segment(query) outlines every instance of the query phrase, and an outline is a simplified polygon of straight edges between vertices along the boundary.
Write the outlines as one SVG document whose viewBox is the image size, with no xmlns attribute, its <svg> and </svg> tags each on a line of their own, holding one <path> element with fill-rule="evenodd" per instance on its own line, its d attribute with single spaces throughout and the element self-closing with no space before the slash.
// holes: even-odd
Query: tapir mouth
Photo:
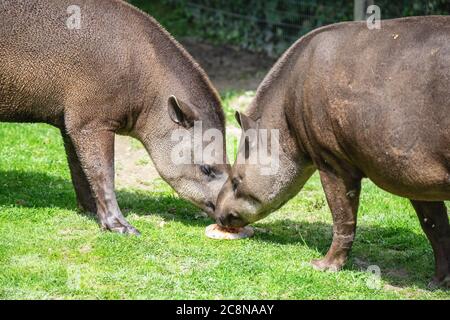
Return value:
<svg viewBox="0 0 450 320">
<path fill-rule="evenodd" d="M 226 216 L 219 216 L 216 220 L 216 222 L 219 226 L 227 228 L 240 228 L 244 227 L 250 223 L 247 222 L 240 218 L 238 214 L 234 213 L 231 213 Z"/>
</svg>

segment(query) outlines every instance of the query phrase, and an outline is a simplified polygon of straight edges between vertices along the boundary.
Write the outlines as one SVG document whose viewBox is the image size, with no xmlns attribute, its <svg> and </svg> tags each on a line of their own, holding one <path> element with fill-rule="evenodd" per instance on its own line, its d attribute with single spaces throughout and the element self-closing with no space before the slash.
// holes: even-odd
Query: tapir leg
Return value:
<svg viewBox="0 0 450 320">
<path fill-rule="evenodd" d="M 75 148 L 71 140 L 67 134 L 62 130 L 62 135 L 66 152 L 72 180 L 74 188 L 76 192 L 77 200 L 79 208 L 85 211 L 93 213 L 97 213 L 96 202 L 85 174 L 81 166 L 81 164 L 76 153 Z"/>
<path fill-rule="evenodd" d="M 431 243 L 434 252 L 435 260 L 435 276 L 431 284 L 439 284 L 450 288 L 450 228 L 447 210 L 444 202 L 429 202 L 410 200 L 419 218 L 421 226 L 427 237 Z"/>
<path fill-rule="evenodd" d="M 357 214 L 361 185 L 361 179 L 342 178 L 332 173 L 321 171 L 320 174 L 322 185 L 324 189 L 329 207 L 330 207 L 333 219 L 333 237 L 332 244 L 328 252 L 324 258 L 320 260 L 314 260 L 312 263 L 316 269 L 323 270 L 337 271 L 341 269 L 345 263 L 354 240 L 356 227 Z"/>
<path fill-rule="evenodd" d="M 126 221 L 121 212 L 117 202 L 114 187 L 114 132 L 105 130 L 98 131 L 94 130 L 81 130 L 77 132 L 68 134 L 74 146 L 84 172 L 90 185 L 95 198 L 99 222 L 103 229 L 122 233 L 139 234 L 139 232 Z"/>
</svg>

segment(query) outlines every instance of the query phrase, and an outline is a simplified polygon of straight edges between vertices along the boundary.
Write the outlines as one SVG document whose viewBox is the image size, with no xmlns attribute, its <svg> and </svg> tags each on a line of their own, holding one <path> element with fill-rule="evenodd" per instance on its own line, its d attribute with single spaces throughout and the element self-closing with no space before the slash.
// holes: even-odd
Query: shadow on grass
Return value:
<svg viewBox="0 0 450 320">
<path fill-rule="evenodd" d="M 76 202 L 76 196 L 70 178 L 65 179 L 55 176 L 38 172 L 13 171 L 0 171 L 0 206 L 15 206 L 29 208 L 58 208 L 68 210 L 78 210 Z M 118 190 L 116 192 L 119 204 L 125 216 L 131 212 L 140 216 L 149 215 L 159 215 L 168 218 L 181 221 L 187 224 L 198 225 L 206 225 L 212 222 L 204 219 L 200 220 L 195 217 L 199 210 L 187 201 L 171 194 L 171 192 L 150 192 L 138 191 Z M 93 215 L 89 214 L 88 216 L 95 219 Z"/>
<path fill-rule="evenodd" d="M 380 268 L 382 278 L 390 284 L 392 289 L 415 286 L 421 289 L 428 290 L 427 286 L 434 273 L 434 258 L 431 246 L 424 235 L 415 233 L 410 229 L 402 227 L 384 227 L 361 225 L 357 227 L 357 235 L 347 263 L 343 270 L 367 272 L 370 266 L 376 266 Z M 324 257 L 332 243 L 332 225 L 327 223 L 302 221 L 284 220 L 271 221 L 266 223 L 262 220 L 257 226 L 267 231 L 255 234 L 254 239 L 281 244 L 298 244 L 317 251 Z"/>
<path fill-rule="evenodd" d="M 350 259 L 345 269 L 357 271 L 366 270 L 369 265 L 379 265 L 382 277 L 392 285 L 401 287 L 414 285 L 424 290 L 433 273 L 434 260 L 430 245 L 425 237 L 405 228 L 385 227 L 359 226 L 357 230 L 357 236 Z M 29 208 L 58 208 L 70 210 L 77 210 L 75 195 L 70 178 L 64 179 L 54 176 L 36 172 L 0 171 L 0 206 L 13 206 Z M 120 205 L 125 215 L 132 213 L 140 216 L 151 215 L 157 215 L 189 225 L 200 227 L 204 227 L 211 223 L 211 219 L 198 219 L 195 214 L 200 211 L 188 202 L 172 195 L 168 192 L 150 192 L 121 190 L 117 192 Z M 325 255 L 331 243 L 332 225 L 321 222 L 315 222 L 284 220 L 267 222 L 263 220 L 256 226 L 269 230 L 268 233 L 258 232 L 252 240 L 280 244 L 297 244 L 315 250 Z M 91 215 L 92 220 L 96 218 Z"/>
</svg>

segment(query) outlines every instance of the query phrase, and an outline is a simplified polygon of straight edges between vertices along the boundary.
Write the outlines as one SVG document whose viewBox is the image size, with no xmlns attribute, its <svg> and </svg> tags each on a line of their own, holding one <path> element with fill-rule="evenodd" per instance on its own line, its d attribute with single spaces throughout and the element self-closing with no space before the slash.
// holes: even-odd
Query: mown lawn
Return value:
<svg viewBox="0 0 450 320">
<path fill-rule="evenodd" d="M 78 213 L 61 139 L 57 130 L 45 125 L 0 124 L 0 299 L 207 299 L 423 299 L 450 299 L 450 293 L 440 290 L 427 290 L 427 284 L 433 273 L 433 254 L 408 201 L 385 193 L 366 180 L 364 184 L 357 237 L 349 262 L 343 272 L 335 273 L 314 271 L 308 262 L 325 254 L 331 241 L 331 218 L 317 175 L 310 180 L 301 193 L 280 210 L 256 225 L 258 229 L 254 238 L 240 241 L 219 241 L 207 239 L 204 235 L 204 228 L 212 222 L 200 215 L 198 210 L 181 199 L 160 179 L 151 182 L 154 187 L 152 192 L 118 190 L 120 204 L 129 221 L 143 232 L 141 237 L 129 237 L 100 231 L 94 218 Z M 373 265 L 380 267 L 381 279 L 377 279 L 366 270 Z M 236 93 L 226 95 L 225 106 L 230 107 L 230 99 L 236 99 Z M 227 118 L 232 119 L 232 112 L 227 111 Z"/>
</svg>

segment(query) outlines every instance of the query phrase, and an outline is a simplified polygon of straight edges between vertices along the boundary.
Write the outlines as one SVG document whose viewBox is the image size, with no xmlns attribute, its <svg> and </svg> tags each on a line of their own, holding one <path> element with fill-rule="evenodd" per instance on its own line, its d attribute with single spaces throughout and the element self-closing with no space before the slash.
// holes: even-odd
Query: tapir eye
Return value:
<svg viewBox="0 0 450 320">
<path fill-rule="evenodd" d="M 201 164 L 200 169 L 202 172 L 202 173 L 206 175 L 214 178 L 215 177 L 215 173 L 211 167 L 212 166 L 206 165 L 202 165 Z"/>
</svg>

